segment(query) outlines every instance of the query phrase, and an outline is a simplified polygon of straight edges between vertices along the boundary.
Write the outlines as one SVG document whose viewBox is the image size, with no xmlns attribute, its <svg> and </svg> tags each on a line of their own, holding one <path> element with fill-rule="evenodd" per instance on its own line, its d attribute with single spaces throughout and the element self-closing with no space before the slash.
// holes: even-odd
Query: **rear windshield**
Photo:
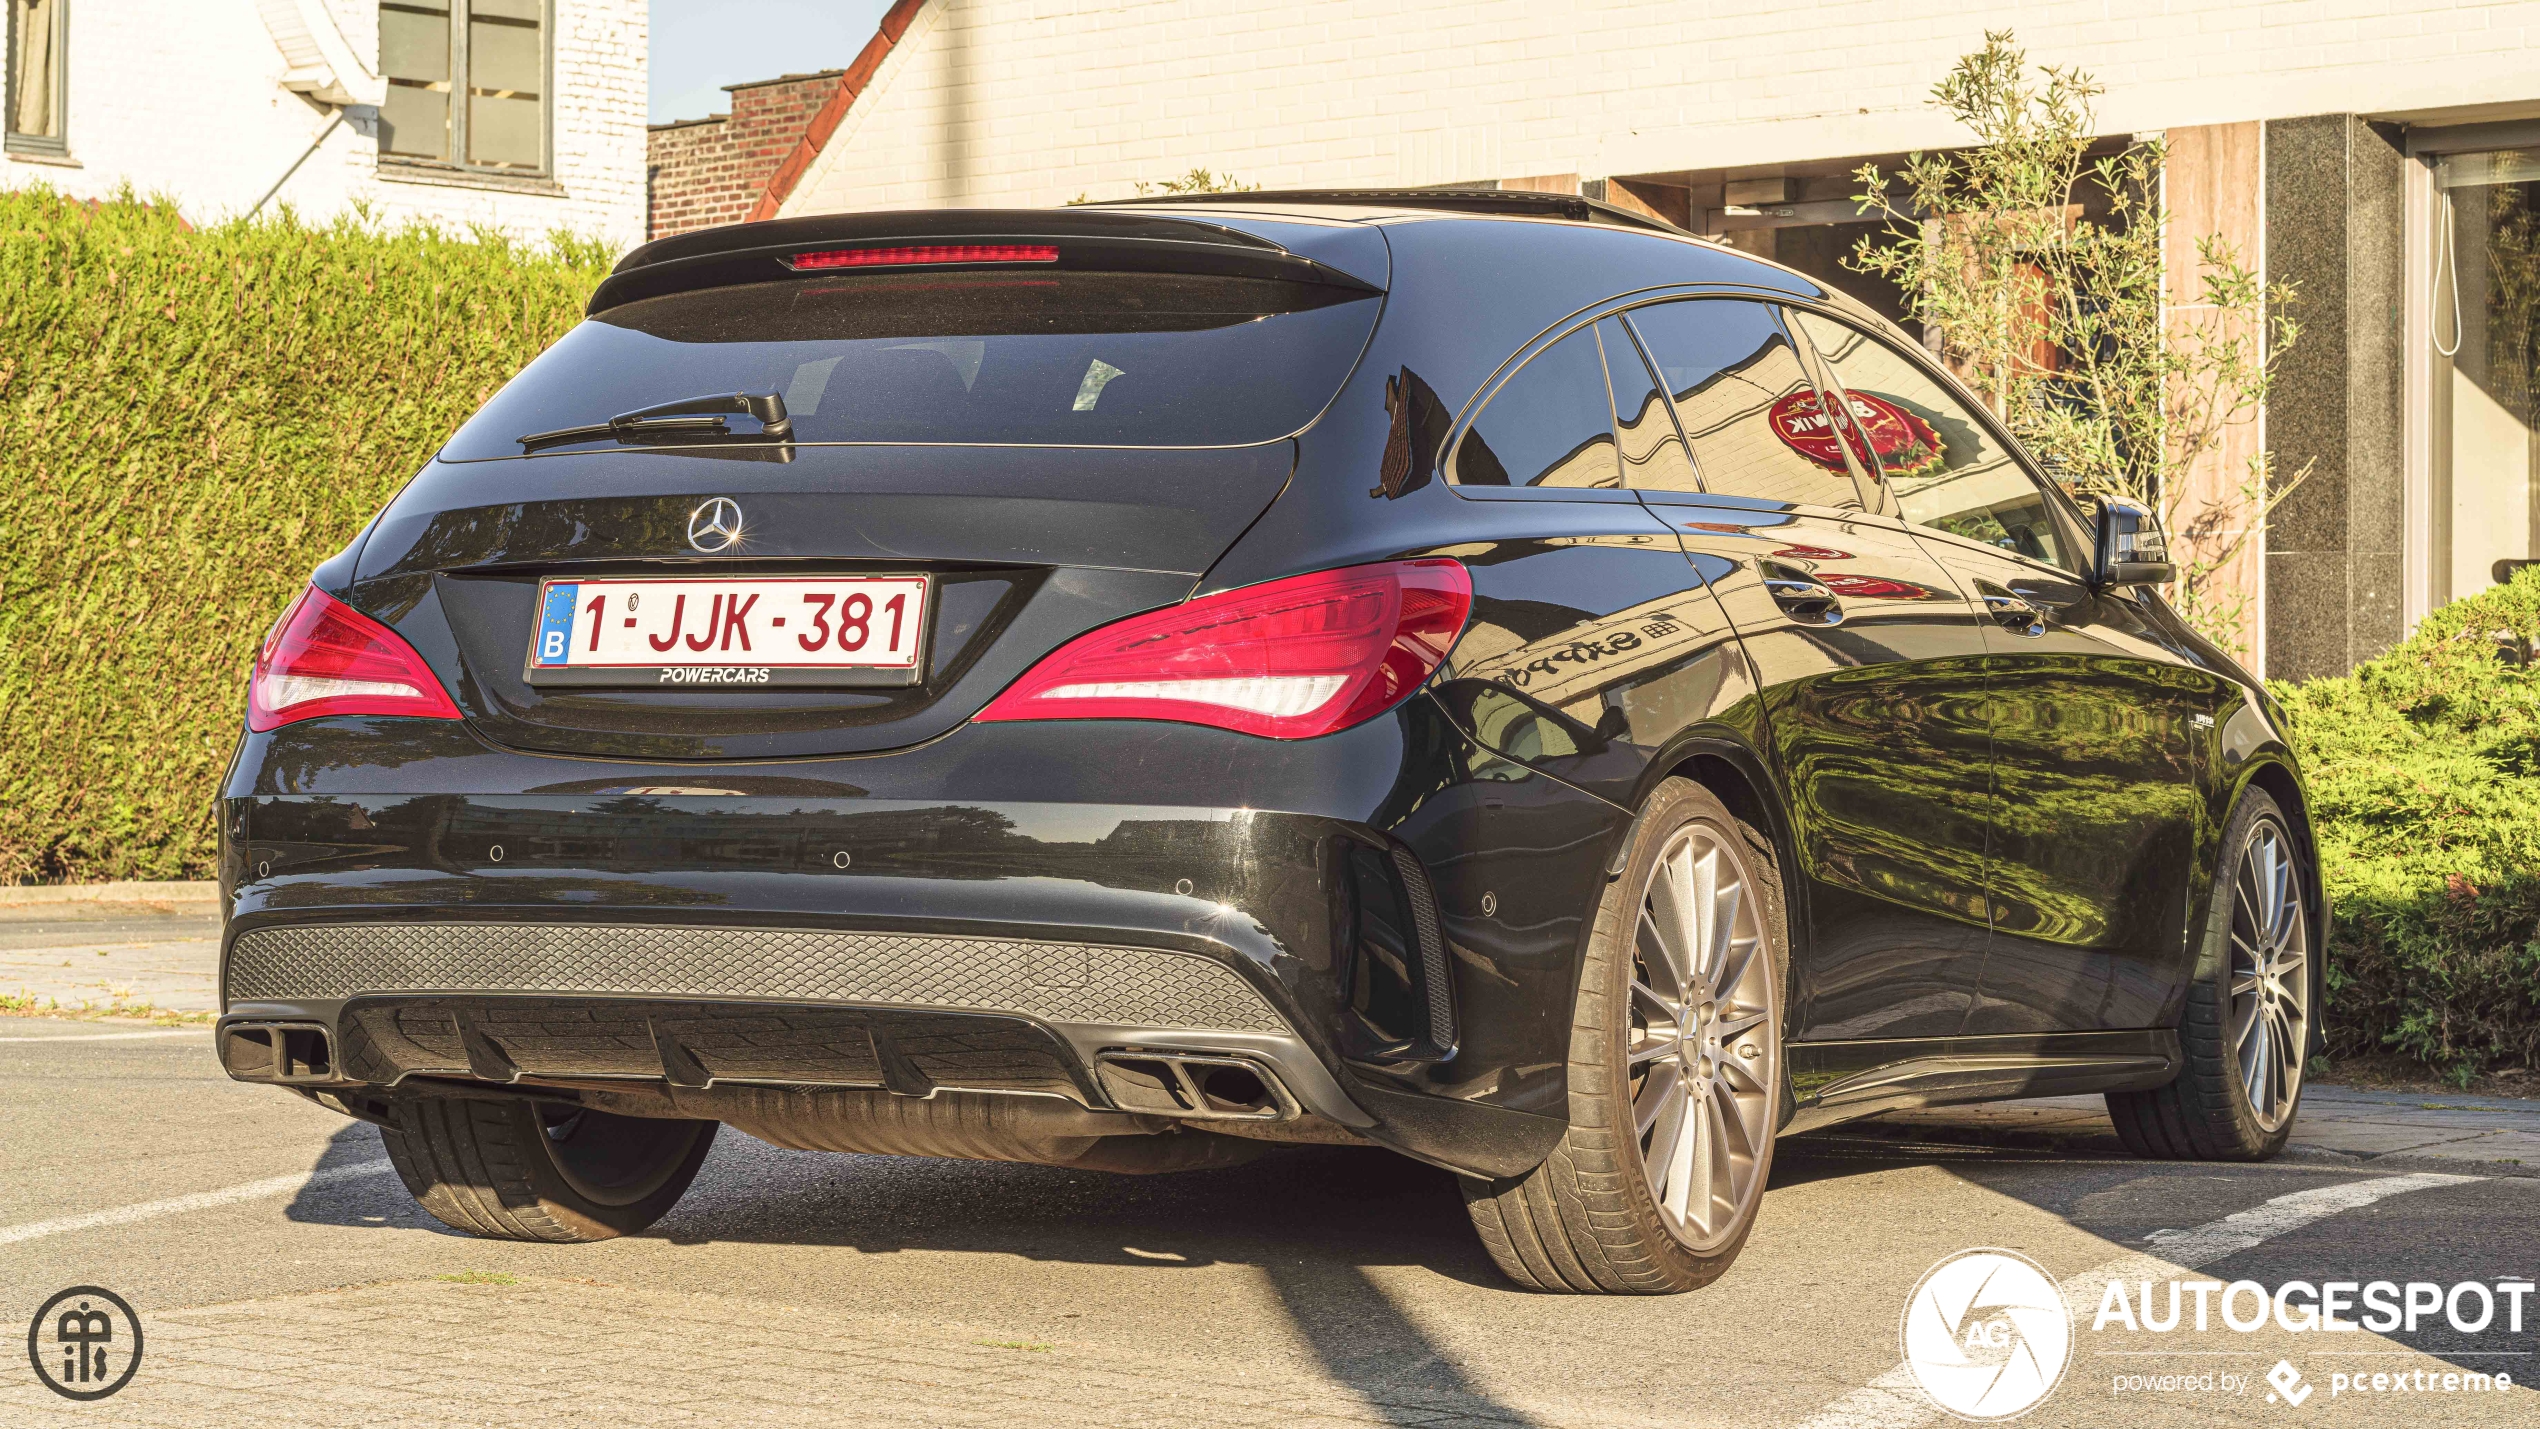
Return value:
<svg viewBox="0 0 2540 1429">
<path fill-rule="evenodd" d="M 1276 439 L 1302 428 L 1331 400 L 1361 351 L 1381 305 L 1375 295 L 1311 284 L 1212 276 L 1049 272 L 847 275 L 700 290 L 627 303 L 580 324 L 528 366 L 452 439 L 443 457 L 457 461 L 522 454 L 521 436 L 602 422 L 617 414 L 710 394 L 781 394 L 799 441 L 1168 446 L 1236 445 Z M 732 418 L 735 430 L 755 429 L 748 417 Z"/>
</svg>

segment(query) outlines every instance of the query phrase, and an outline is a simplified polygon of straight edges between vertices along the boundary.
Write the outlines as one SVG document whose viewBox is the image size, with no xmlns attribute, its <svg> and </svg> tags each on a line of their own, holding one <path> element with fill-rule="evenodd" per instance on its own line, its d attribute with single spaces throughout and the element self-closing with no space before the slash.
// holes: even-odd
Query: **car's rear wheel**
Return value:
<svg viewBox="0 0 2540 1429">
<path fill-rule="evenodd" d="M 1748 1238 L 1768 1178 L 1779 1115 L 1786 952 L 1782 893 L 1768 841 L 1700 784 L 1670 779 L 1651 797 L 1637 826 L 1624 872 L 1607 890 L 1586 957 L 1575 1010 L 1568 1070 L 1570 1125 L 1549 1159 L 1525 1175 L 1495 1181 L 1465 1180 L 1467 1204 L 1484 1244 L 1509 1278 L 1529 1288 L 1594 1293 L 1673 1293 L 1701 1287 L 1726 1270 Z"/>
<path fill-rule="evenodd" d="M 640 1231 L 664 1215 L 684 1194 L 710 1148 L 719 1123 L 625 1117 L 566 1105 L 512 1099 L 427 1096 L 397 1099 L 382 1138 L 401 1179 L 425 1210 L 454 1229 L 489 1238 L 554 1242 L 594 1241 Z"/>
<path fill-rule="evenodd" d="M 2244 791 L 2225 832 L 2218 885 L 2180 1031 L 2185 1066 L 2171 1084 L 2148 1091 L 2108 1093 L 2107 1102 L 2119 1137 L 2138 1155 L 2163 1159 L 2261 1160 L 2279 1153 L 2290 1136 L 2313 1032 L 2319 976 L 2317 941 L 2305 894 L 2306 871 L 2284 812 L 2263 789 Z"/>
</svg>

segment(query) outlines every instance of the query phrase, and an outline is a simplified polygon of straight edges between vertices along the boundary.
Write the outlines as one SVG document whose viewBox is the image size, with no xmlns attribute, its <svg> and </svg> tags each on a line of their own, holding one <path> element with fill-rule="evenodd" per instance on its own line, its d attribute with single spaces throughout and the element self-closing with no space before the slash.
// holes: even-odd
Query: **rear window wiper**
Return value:
<svg viewBox="0 0 2540 1429">
<path fill-rule="evenodd" d="M 792 426 L 781 394 L 710 394 L 616 415 L 606 422 L 524 435 L 516 440 L 525 449 L 596 440 L 613 440 L 623 443 L 651 442 L 664 438 L 697 438 L 730 437 L 746 440 L 784 441 L 792 436 Z M 762 424 L 756 433 L 732 432 L 723 414 L 729 413 L 754 417 Z"/>
</svg>

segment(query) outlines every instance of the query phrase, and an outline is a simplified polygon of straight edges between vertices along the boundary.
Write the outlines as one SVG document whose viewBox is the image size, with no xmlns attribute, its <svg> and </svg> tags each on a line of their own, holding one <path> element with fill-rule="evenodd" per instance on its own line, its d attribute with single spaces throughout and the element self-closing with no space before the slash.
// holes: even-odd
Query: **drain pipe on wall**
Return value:
<svg viewBox="0 0 2540 1429">
<path fill-rule="evenodd" d="M 377 138 L 380 111 L 376 105 L 355 104 L 336 108 L 328 124 L 322 128 L 308 147 L 264 193 L 246 213 L 244 219 L 253 219 L 261 210 L 318 150 L 337 127 L 350 120 L 356 132 L 366 137 Z"/>
</svg>

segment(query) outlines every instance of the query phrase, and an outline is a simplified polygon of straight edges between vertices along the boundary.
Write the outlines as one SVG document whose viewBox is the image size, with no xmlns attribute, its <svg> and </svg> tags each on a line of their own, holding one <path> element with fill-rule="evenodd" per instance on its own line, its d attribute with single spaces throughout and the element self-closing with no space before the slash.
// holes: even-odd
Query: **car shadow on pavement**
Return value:
<svg viewBox="0 0 2540 1429">
<path fill-rule="evenodd" d="M 1535 1422 L 1476 1384 L 1370 1275 L 1370 1267 L 1414 1266 L 1472 1286 L 1515 1295 L 1475 1241 L 1452 1175 L 1382 1150 L 1285 1147 L 1239 1168 L 1152 1176 L 1123 1176 L 1008 1163 L 840 1155 L 779 1149 L 726 1129 L 686 1199 L 643 1238 L 690 1246 L 739 1243 L 849 1247 L 867 1255 L 933 1250 L 1118 1267 L 1144 1273 L 1230 1264 L 1258 1267 L 1328 1379 L 1351 1390 L 1383 1423 L 1434 1423 L 1445 1413 L 1518 1426 Z M 458 1236 L 412 1207 L 395 1175 L 355 1176 L 304 1187 L 287 1207 L 291 1220 L 365 1229 L 422 1229 Z M 357 1123 L 338 1130 L 312 1171 L 356 1168 L 384 1158 L 376 1127 Z M 399 1204 L 396 1214 L 382 1215 L 383 1196 Z"/>
</svg>

